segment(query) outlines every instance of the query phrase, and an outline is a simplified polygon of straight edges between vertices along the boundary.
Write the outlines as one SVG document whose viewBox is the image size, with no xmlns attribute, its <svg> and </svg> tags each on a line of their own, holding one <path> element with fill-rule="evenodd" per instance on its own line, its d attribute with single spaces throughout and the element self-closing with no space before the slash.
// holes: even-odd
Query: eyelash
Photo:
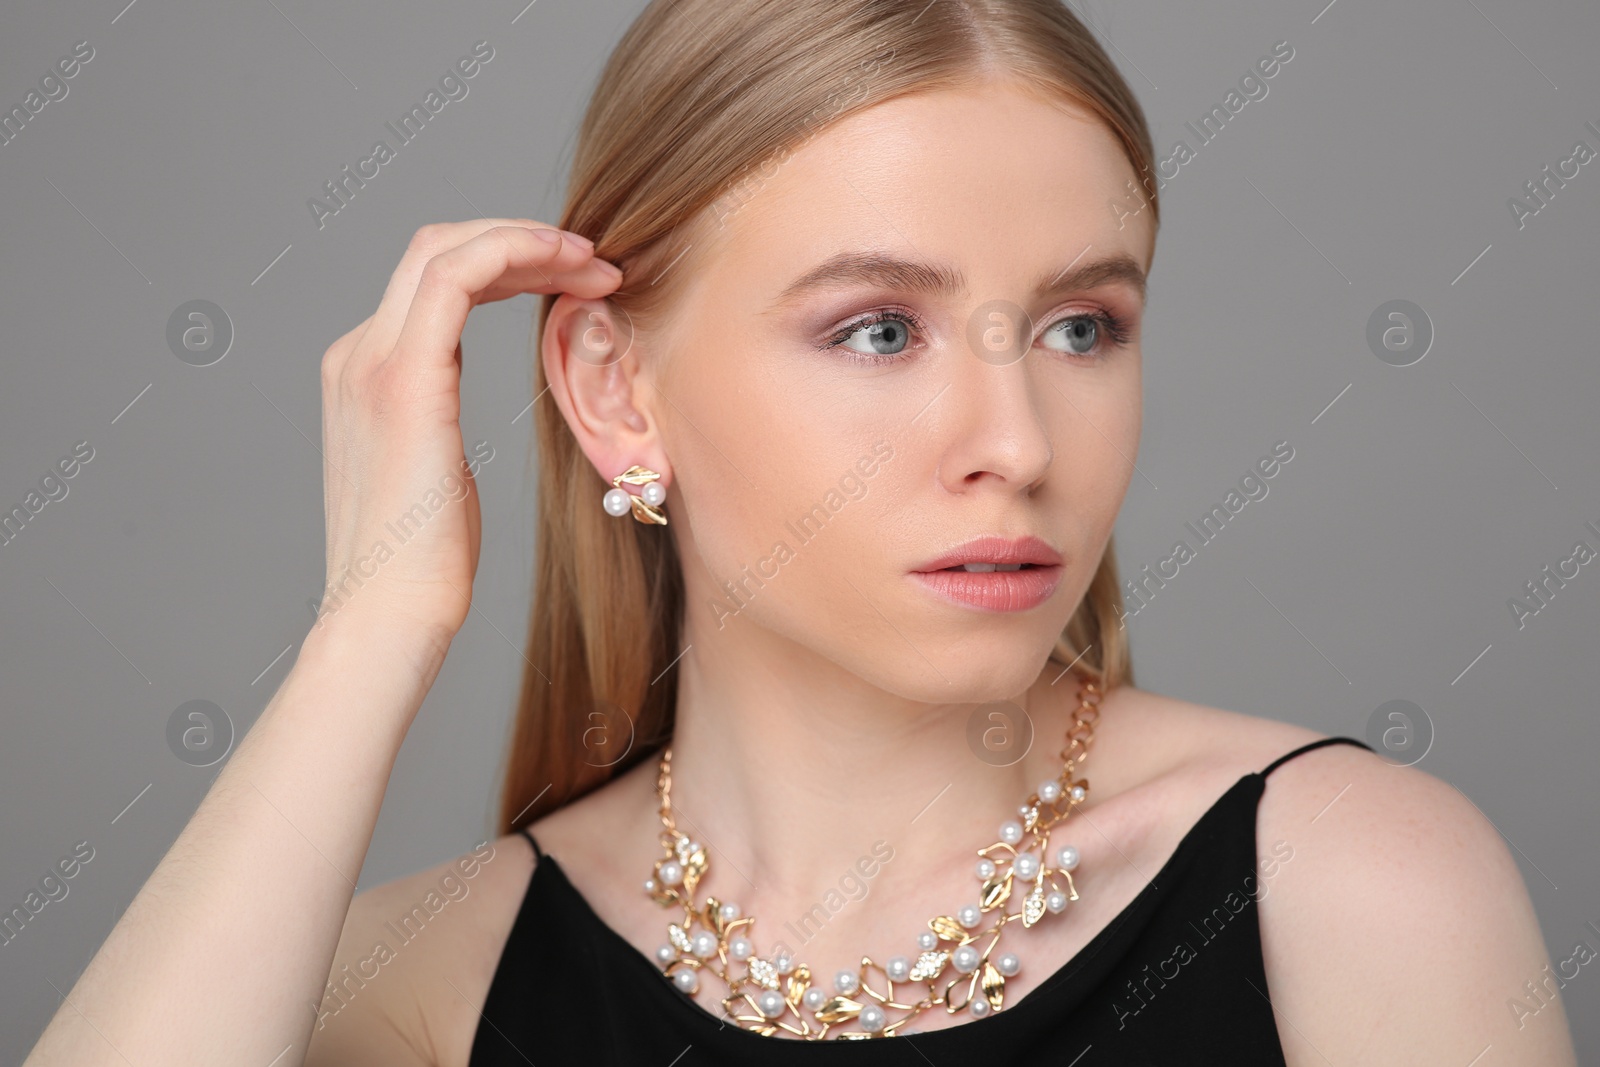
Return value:
<svg viewBox="0 0 1600 1067">
<path fill-rule="evenodd" d="M 885 308 L 870 312 L 840 329 L 825 343 L 819 347 L 824 351 L 839 348 L 851 362 L 869 366 L 882 366 L 904 358 L 905 352 L 891 354 L 870 354 L 842 348 L 842 343 L 860 330 L 891 319 L 902 320 L 919 332 L 926 328 L 922 319 L 907 308 Z M 1086 318 L 1095 322 L 1101 334 L 1097 348 L 1120 347 L 1131 339 L 1131 330 L 1123 318 L 1108 311 L 1096 309 L 1064 316 L 1051 324 L 1041 335 L 1055 329 L 1065 322 Z M 1098 355 L 1091 353 L 1061 353 L 1094 361 L 1105 358 L 1103 351 Z"/>
</svg>

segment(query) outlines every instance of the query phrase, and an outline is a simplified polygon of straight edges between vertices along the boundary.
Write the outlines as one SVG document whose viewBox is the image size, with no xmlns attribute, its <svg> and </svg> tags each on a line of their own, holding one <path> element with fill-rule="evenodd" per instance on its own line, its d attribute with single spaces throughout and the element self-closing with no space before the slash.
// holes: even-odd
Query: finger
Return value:
<svg viewBox="0 0 1600 1067">
<path fill-rule="evenodd" d="M 616 291 L 622 279 L 621 271 L 609 262 L 592 257 L 578 267 L 555 273 L 547 267 L 526 268 L 517 266 L 513 257 L 504 274 L 495 280 L 477 297 L 476 302 L 481 304 L 509 298 L 526 293 L 546 293 L 567 292 L 584 299 L 599 299 Z"/>
<path fill-rule="evenodd" d="M 526 229 L 542 229 L 558 235 L 565 233 L 554 226 L 527 219 L 485 218 L 456 222 L 430 224 L 419 229 L 413 236 L 390 279 L 367 331 L 356 343 L 360 351 L 372 353 L 378 360 L 384 358 L 397 338 L 415 292 L 422 272 L 432 257 L 464 243 L 498 226 L 513 226 Z M 579 263 L 586 251 L 592 254 L 592 245 L 573 234 L 571 238 L 554 247 L 564 250 L 568 260 L 557 264 L 557 270 Z"/>
<path fill-rule="evenodd" d="M 365 333 L 373 317 L 369 316 L 339 338 L 325 351 L 321 366 L 324 385 L 338 380 L 345 364 L 360 338 Z"/>
<path fill-rule="evenodd" d="M 488 298 L 492 288 L 499 300 L 523 291 L 555 292 L 561 285 L 551 274 L 566 275 L 566 284 L 576 284 L 579 275 L 571 270 L 580 254 L 570 244 L 552 245 L 541 240 L 533 230 L 519 226 L 503 226 L 480 234 L 446 252 L 432 257 L 423 270 L 391 356 L 411 371 L 444 370 L 464 329 L 466 317 L 472 306 Z M 581 253 L 592 264 L 592 253 Z"/>
</svg>

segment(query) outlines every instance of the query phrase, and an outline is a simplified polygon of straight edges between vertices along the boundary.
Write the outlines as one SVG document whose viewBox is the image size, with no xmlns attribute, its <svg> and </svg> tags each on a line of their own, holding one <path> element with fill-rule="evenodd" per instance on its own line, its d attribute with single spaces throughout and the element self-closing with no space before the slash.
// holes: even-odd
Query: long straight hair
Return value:
<svg viewBox="0 0 1600 1067">
<path fill-rule="evenodd" d="M 1043 95 L 1088 109 L 1116 135 L 1142 184 L 1128 198 L 1159 220 L 1151 138 L 1140 106 L 1107 55 L 1075 15 L 1057 0 L 653 0 L 625 33 L 602 72 L 581 126 L 560 226 L 593 240 L 597 255 L 624 269 L 623 287 L 608 299 L 640 330 L 660 320 L 695 267 L 688 250 L 752 199 L 786 156 L 837 118 L 908 93 L 962 88 L 1000 75 L 1018 80 Z M 549 401 L 535 405 L 538 475 L 535 583 L 519 704 L 505 758 L 498 831 L 507 834 L 580 797 L 644 759 L 671 737 L 675 710 L 675 685 L 654 683 L 678 657 L 685 597 L 679 557 L 665 529 L 609 517 L 597 503 L 608 486 L 584 456 L 558 408 Z M 1118 610 L 1121 597 L 1113 546 L 1109 540 L 1094 577 L 1050 657 L 1097 681 L 1105 692 L 1132 679 L 1131 658 Z M 541 338 L 555 295 L 544 296 L 533 337 Z M 542 397 L 547 380 L 535 345 L 535 390 Z"/>
</svg>

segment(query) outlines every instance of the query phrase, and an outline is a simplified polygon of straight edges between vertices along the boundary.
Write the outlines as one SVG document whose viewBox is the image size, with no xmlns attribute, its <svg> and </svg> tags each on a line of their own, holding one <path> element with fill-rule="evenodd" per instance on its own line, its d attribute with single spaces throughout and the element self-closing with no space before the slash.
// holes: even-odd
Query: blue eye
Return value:
<svg viewBox="0 0 1600 1067">
<path fill-rule="evenodd" d="M 868 366 L 886 365 L 906 357 L 913 333 L 924 329 L 923 323 L 915 314 L 903 309 L 886 309 L 872 312 L 842 328 L 820 347 L 825 351 L 842 347 L 850 361 Z M 1072 314 L 1061 319 L 1039 336 L 1046 349 L 1090 360 L 1106 359 L 1111 347 L 1125 345 L 1130 339 L 1130 332 L 1121 318 L 1102 310 Z"/>
<path fill-rule="evenodd" d="M 843 328 L 824 345 L 824 349 L 843 348 L 849 352 L 851 361 L 871 365 L 894 362 L 905 353 L 909 345 L 912 330 L 921 328 L 921 321 L 908 311 L 884 310 L 871 313 Z"/>
<path fill-rule="evenodd" d="M 1060 337 L 1064 345 L 1065 350 L 1083 356 L 1093 351 L 1098 340 L 1099 332 L 1099 325 L 1091 316 L 1075 316 L 1062 321 L 1045 334 L 1045 338 Z"/>
<path fill-rule="evenodd" d="M 1076 314 L 1063 319 L 1046 331 L 1042 336 L 1047 348 L 1078 356 L 1091 356 L 1106 343 L 1101 341 L 1102 333 L 1109 338 L 1109 344 L 1121 345 L 1128 341 L 1128 332 L 1123 323 L 1115 317 L 1104 312 L 1097 312 Z M 1050 344 L 1049 340 L 1059 338 L 1062 343 L 1060 347 Z"/>
</svg>

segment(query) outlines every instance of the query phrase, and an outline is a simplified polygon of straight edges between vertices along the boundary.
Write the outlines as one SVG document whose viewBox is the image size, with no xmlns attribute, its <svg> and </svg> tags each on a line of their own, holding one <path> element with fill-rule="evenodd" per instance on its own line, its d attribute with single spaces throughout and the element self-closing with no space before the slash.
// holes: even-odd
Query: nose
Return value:
<svg viewBox="0 0 1600 1067">
<path fill-rule="evenodd" d="M 949 388 L 935 408 L 942 409 L 941 428 L 944 445 L 939 464 L 939 480 L 951 493 L 964 494 L 990 484 L 1026 494 L 1036 491 L 1053 462 L 1053 446 L 1045 414 L 1049 407 L 1036 392 L 1052 386 L 1036 376 L 1032 368 L 1038 357 L 1033 352 L 1003 366 L 963 351 L 955 353 L 953 377 Z"/>
</svg>

